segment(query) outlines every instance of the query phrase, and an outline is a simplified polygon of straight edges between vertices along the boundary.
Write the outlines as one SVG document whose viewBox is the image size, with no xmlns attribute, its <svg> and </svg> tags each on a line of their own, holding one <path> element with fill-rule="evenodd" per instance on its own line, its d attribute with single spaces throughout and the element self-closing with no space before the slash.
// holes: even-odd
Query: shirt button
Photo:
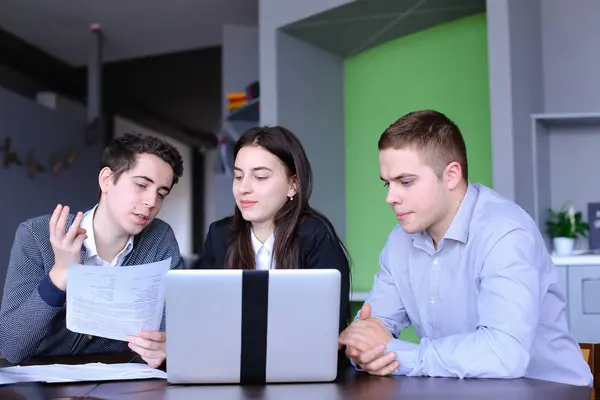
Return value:
<svg viewBox="0 0 600 400">
<path fill-rule="evenodd" d="M 434 265 L 438 265 L 438 260 L 436 257 L 433 262 Z"/>
<path fill-rule="evenodd" d="M 435 297 L 432 297 L 430 300 L 430 305 L 434 305 L 435 303 Z"/>
</svg>

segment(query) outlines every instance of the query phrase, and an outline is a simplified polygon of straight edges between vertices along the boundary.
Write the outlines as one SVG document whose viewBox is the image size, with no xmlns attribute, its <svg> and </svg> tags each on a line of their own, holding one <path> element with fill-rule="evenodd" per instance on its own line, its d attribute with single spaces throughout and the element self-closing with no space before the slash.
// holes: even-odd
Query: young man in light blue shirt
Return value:
<svg viewBox="0 0 600 400">
<path fill-rule="evenodd" d="M 557 287 L 557 272 L 536 224 L 523 209 L 485 186 L 468 182 L 466 148 L 459 128 L 444 115 L 435 111 L 425 110 L 407 114 L 386 129 L 379 140 L 380 179 L 389 187 L 386 201 L 392 208 L 399 222 L 390 234 L 380 257 L 380 269 L 375 277 L 373 286 L 357 319 L 340 335 L 340 344 L 346 346 L 346 353 L 357 368 L 375 375 L 397 375 L 472 378 L 533 378 L 591 387 L 592 375 L 577 343 L 568 331 L 565 298 Z M 421 339 L 419 345 L 398 339 L 401 330 L 412 324 Z"/>
</svg>

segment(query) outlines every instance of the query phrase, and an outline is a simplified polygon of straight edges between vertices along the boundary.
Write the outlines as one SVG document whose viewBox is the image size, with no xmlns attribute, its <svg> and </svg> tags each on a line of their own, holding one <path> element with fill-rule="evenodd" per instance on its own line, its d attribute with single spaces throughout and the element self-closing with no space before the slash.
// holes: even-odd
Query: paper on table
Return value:
<svg viewBox="0 0 600 400">
<path fill-rule="evenodd" d="M 114 267 L 75 265 L 70 266 L 67 271 L 66 318 L 67 328 L 73 332 L 125 341 L 127 335 L 136 335 L 142 330 L 159 330 L 165 302 L 164 276 L 170 268 L 171 258 L 158 262 L 134 266 Z"/>
<path fill-rule="evenodd" d="M 114 364 L 92 363 L 79 365 L 68 365 L 60 364 L 28 366 L 19 366 L 0 368 L 0 384 L 9 384 L 23 382 L 45 382 L 50 383 L 73 382 L 95 381 L 118 380 L 147 379 L 156 378 L 163 379 L 167 379 L 167 374 L 163 371 L 151 368 L 145 364 L 131 363 Z"/>
</svg>

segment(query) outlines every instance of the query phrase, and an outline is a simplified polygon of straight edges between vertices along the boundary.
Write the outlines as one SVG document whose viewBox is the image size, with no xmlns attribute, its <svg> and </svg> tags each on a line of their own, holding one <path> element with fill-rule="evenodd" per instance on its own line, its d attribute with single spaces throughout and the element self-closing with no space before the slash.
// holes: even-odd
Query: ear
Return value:
<svg viewBox="0 0 600 400">
<path fill-rule="evenodd" d="M 448 189 L 451 190 L 455 189 L 462 181 L 462 170 L 461 165 L 457 162 L 452 162 L 447 165 L 444 171 L 444 176 Z"/>
<path fill-rule="evenodd" d="M 295 175 L 290 178 L 290 186 L 288 192 L 287 197 L 292 197 L 296 195 L 298 191 L 298 183 L 297 176 Z"/>
<path fill-rule="evenodd" d="M 113 183 L 112 181 L 113 177 L 113 173 L 111 169 L 107 167 L 105 167 L 100 171 L 99 176 L 99 185 L 101 193 L 105 193 L 108 191 L 109 185 Z"/>
</svg>

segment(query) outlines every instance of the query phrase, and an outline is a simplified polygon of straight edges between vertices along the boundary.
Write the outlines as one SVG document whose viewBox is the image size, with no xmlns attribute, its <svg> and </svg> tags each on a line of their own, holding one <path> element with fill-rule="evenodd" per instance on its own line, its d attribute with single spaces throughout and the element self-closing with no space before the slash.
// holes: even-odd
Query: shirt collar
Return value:
<svg viewBox="0 0 600 400">
<path fill-rule="evenodd" d="M 447 239 L 455 240 L 466 244 L 469 237 L 469 230 L 473 212 L 478 199 L 479 191 L 475 185 L 468 183 L 466 192 L 459 208 L 442 240 Z M 431 242 L 431 238 L 427 231 L 412 234 L 413 243 L 418 247 L 422 248 L 425 246 L 431 250 L 433 250 L 433 245 Z"/>
<path fill-rule="evenodd" d="M 263 243 L 255 236 L 253 229 L 251 229 L 251 237 L 252 245 L 255 255 L 259 252 L 261 248 L 263 248 L 267 251 L 269 255 L 272 255 L 274 243 L 274 234 L 271 234 L 267 240 Z"/>
<path fill-rule="evenodd" d="M 87 259 L 98 256 L 97 247 L 95 241 L 94 231 L 93 226 L 93 218 L 97 208 L 98 204 L 86 212 L 83 217 L 80 225 L 82 229 L 85 229 L 87 237 L 84 241 L 84 245 L 86 252 L 86 257 Z M 123 249 L 116 257 L 127 255 L 132 251 L 134 243 L 134 237 L 135 236 L 131 235 L 128 240 L 127 244 Z M 110 261 L 109 259 L 104 261 Z"/>
<path fill-rule="evenodd" d="M 446 238 L 455 240 L 463 243 L 467 243 L 469 235 L 469 230 L 474 209 L 478 198 L 479 192 L 475 186 L 469 183 L 468 182 L 467 190 L 459 208 L 449 227 L 448 232 L 443 236 Z"/>
</svg>

